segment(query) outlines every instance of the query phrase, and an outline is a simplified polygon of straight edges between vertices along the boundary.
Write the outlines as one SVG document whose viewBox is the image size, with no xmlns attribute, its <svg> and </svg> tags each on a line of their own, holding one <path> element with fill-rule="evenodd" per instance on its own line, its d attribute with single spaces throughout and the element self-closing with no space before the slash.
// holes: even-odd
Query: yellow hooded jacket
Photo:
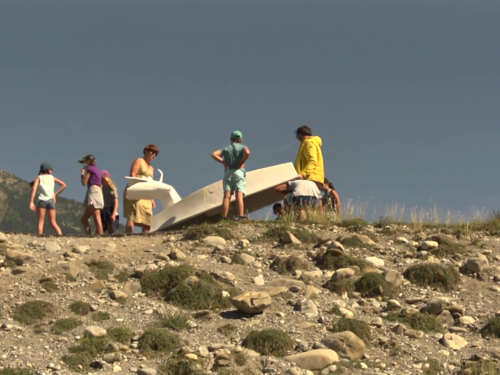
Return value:
<svg viewBox="0 0 500 375">
<path fill-rule="evenodd" d="M 302 141 L 296 159 L 295 166 L 297 173 L 302 175 L 305 180 L 309 180 L 324 183 L 324 167 L 323 156 L 321 148 L 322 144 L 322 139 L 318 136 L 311 136 Z"/>
</svg>

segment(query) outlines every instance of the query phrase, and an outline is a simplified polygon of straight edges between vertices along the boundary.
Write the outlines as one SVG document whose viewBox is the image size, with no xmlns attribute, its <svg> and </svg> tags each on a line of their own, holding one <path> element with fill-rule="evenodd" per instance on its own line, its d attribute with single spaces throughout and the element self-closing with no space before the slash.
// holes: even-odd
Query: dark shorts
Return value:
<svg viewBox="0 0 500 375">
<path fill-rule="evenodd" d="M 56 208 L 56 206 L 54 200 L 49 200 L 43 201 L 45 200 L 39 200 L 37 204 L 37 208 L 41 208 L 51 210 L 55 210 Z"/>
<path fill-rule="evenodd" d="M 297 197 L 292 197 L 292 205 L 296 208 L 311 207 L 315 208 L 319 206 L 319 201 L 316 197 L 312 196 L 295 196 Z"/>
<path fill-rule="evenodd" d="M 102 223 L 104 232 L 108 230 L 108 225 L 111 219 L 112 214 L 114 210 L 114 207 L 104 207 L 104 208 L 100 210 L 101 218 Z M 116 215 L 115 221 L 112 223 L 112 227 L 113 233 L 117 232 L 119 228 L 119 215 Z"/>
</svg>

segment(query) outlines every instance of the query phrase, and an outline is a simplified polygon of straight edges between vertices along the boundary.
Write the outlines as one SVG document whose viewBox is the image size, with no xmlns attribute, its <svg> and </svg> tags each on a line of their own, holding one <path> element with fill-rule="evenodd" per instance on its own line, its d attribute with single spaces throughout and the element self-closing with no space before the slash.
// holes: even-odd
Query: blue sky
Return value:
<svg viewBox="0 0 500 375">
<path fill-rule="evenodd" d="M 490 210 L 500 208 L 498 150 L 500 135 L 500 50 L 498 44 L 500 1 L 429 0 L 350 0 L 346 1 L 248 0 L 159 1 L 147 0 L 43 0 L 4 0 L 0 2 L 0 168 L 30 181 L 35 175 L 42 160 L 52 162 L 56 175 L 69 185 L 65 197 L 83 200 L 84 188 L 80 186 L 78 158 L 90 152 L 98 158 L 98 166 L 109 171 L 122 191 L 131 164 L 146 144 L 155 143 L 161 151 L 153 166 L 164 171 L 166 180 L 183 196 L 222 178 L 222 168 L 209 157 L 212 151 L 228 144 L 231 131 L 238 129 L 244 133 L 244 142 L 252 150 L 248 170 L 294 160 L 298 148 L 292 131 L 306 123 L 322 138 L 327 177 L 334 182 L 342 198 L 373 202 L 378 205 L 433 206 L 466 212 L 473 206 Z"/>
</svg>

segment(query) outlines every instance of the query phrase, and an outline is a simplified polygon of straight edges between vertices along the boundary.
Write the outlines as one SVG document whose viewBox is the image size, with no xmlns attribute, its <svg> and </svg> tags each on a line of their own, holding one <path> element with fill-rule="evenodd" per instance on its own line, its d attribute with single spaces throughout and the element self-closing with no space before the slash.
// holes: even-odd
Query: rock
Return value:
<svg viewBox="0 0 500 375">
<path fill-rule="evenodd" d="M 132 295 L 138 293 L 140 293 L 142 289 L 141 286 L 141 284 L 137 282 L 129 282 L 125 284 L 124 289 L 123 289 L 125 293 Z"/>
<path fill-rule="evenodd" d="M 250 314 L 256 314 L 261 313 L 270 306 L 272 301 L 271 297 L 268 293 L 264 292 L 258 292 L 248 291 L 241 294 L 230 299 L 230 301 L 235 308 L 245 313 Z"/>
<path fill-rule="evenodd" d="M 429 240 L 422 242 L 419 247 L 420 250 L 430 250 L 438 248 L 439 246 L 438 242 Z"/>
<path fill-rule="evenodd" d="M 305 296 L 306 298 L 310 298 L 317 295 L 321 294 L 321 290 L 318 288 L 312 285 L 308 285 L 306 289 Z"/>
<path fill-rule="evenodd" d="M 217 236 L 208 236 L 204 238 L 203 237 L 202 242 L 205 244 L 212 246 L 216 246 L 218 245 L 225 246 L 227 242 L 226 241 L 224 238 Z"/>
<path fill-rule="evenodd" d="M 14 261 L 17 265 L 23 265 L 30 264 L 35 262 L 35 257 L 30 254 L 14 250 L 8 250 L 6 253 L 6 259 Z"/>
<path fill-rule="evenodd" d="M 328 349 L 317 349 L 309 351 L 284 357 L 283 359 L 289 362 L 294 363 L 299 367 L 303 369 L 314 371 L 318 371 L 339 361 L 338 355 L 335 351 Z"/>
<path fill-rule="evenodd" d="M 387 309 L 389 310 L 393 310 L 400 309 L 401 307 L 401 305 L 399 301 L 392 299 L 387 302 Z"/>
<path fill-rule="evenodd" d="M 314 317 L 319 315 L 318 309 L 315 303 L 311 300 L 306 298 L 296 303 L 294 307 L 296 311 L 299 311 L 305 315 L 309 317 Z"/>
<path fill-rule="evenodd" d="M 127 298 L 128 296 L 127 294 L 123 292 L 118 290 L 115 290 L 110 293 L 110 298 L 114 300 L 118 300 L 120 298 Z"/>
<path fill-rule="evenodd" d="M 272 297 L 282 294 L 288 291 L 288 288 L 286 287 L 275 287 L 268 290 L 267 293 Z"/>
<path fill-rule="evenodd" d="M 98 280 L 91 284 L 90 287 L 91 291 L 96 292 L 102 291 L 102 290 L 106 289 L 106 286 L 103 281 L 99 280 Z"/>
<path fill-rule="evenodd" d="M 345 241 L 355 237 L 361 242 L 366 245 L 375 245 L 375 242 L 369 237 L 365 235 L 361 234 L 348 234 L 350 235 L 345 235 L 340 238 L 340 242 L 342 243 L 345 242 Z"/>
<path fill-rule="evenodd" d="M 79 245 L 77 245 L 72 248 L 72 252 L 78 254 L 83 254 L 87 252 L 90 248 L 89 246 Z"/>
<path fill-rule="evenodd" d="M 445 234 L 441 233 L 432 236 L 431 239 L 431 240 L 436 242 L 440 245 L 445 244 L 449 244 L 453 242 L 453 238 Z"/>
<path fill-rule="evenodd" d="M 356 360 L 361 358 L 364 354 L 366 346 L 363 340 L 361 339 L 351 331 L 345 331 L 343 332 L 333 333 L 326 337 L 321 341 L 324 345 L 331 349 L 335 351 L 343 358 L 347 358 L 350 360 Z"/>
<path fill-rule="evenodd" d="M 51 253 L 60 251 L 61 250 L 61 246 L 56 242 L 51 241 L 47 241 L 44 246 L 44 248 L 46 251 Z"/>
<path fill-rule="evenodd" d="M 155 264 L 145 264 L 137 267 L 136 268 L 134 271 L 134 276 L 140 278 L 145 274 L 158 269 L 158 266 Z"/>
<path fill-rule="evenodd" d="M 343 318 L 345 318 L 350 319 L 354 317 L 354 313 L 351 311 L 345 308 L 340 307 L 339 310 L 340 313 Z"/>
<path fill-rule="evenodd" d="M 383 261 L 382 259 L 375 257 L 367 257 L 364 259 L 375 267 L 379 268 L 383 268 L 385 265 L 384 259 Z"/>
<path fill-rule="evenodd" d="M 317 246 L 320 246 L 327 243 L 327 242 L 331 241 L 331 234 L 328 232 L 323 232 L 318 236 Z"/>
<path fill-rule="evenodd" d="M 332 243 L 328 246 L 327 250 L 335 250 L 335 249 L 339 250 L 343 253 L 345 253 L 345 249 L 343 245 L 340 242 L 336 241 L 332 241 Z"/>
<path fill-rule="evenodd" d="M 237 282 L 236 276 L 233 274 L 229 272 L 211 272 L 212 276 L 218 280 L 220 281 L 234 286 Z"/>
<path fill-rule="evenodd" d="M 475 323 L 475 319 L 473 317 L 467 316 L 463 316 L 458 319 L 458 324 L 462 326 L 472 325 Z"/>
<path fill-rule="evenodd" d="M 431 314 L 439 314 L 450 304 L 448 299 L 447 298 L 439 297 L 435 297 L 430 300 L 426 306 L 421 309 L 422 312 L 425 312 Z"/>
<path fill-rule="evenodd" d="M 183 260 L 187 258 L 187 256 L 180 250 L 176 248 L 175 248 L 170 252 L 169 257 L 173 260 Z"/>
<path fill-rule="evenodd" d="M 245 253 L 238 254 L 245 264 L 250 264 L 254 262 L 256 258 L 250 255 Z"/>
<path fill-rule="evenodd" d="M 377 317 L 373 319 L 370 324 L 374 326 L 379 328 L 383 326 L 383 322 L 382 318 L 378 317 Z"/>
<path fill-rule="evenodd" d="M 61 261 L 63 262 L 58 262 L 58 264 L 64 273 L 68 274 L 74 278 L 77 278 L 78 276 L 82 271 L 74 262 L 67 262 Z"/>
<path fill-rule="evenodd" d="M 480 273 L 486 268 L 490 265 L 486 256 L 482 254 L 478 254 L 471 258 L 466 262 L 466 267 L 469 272 L 476 273 Z"/>
<path fill-rule="evenodd" d="M 424 336 L 424 332 L 419 330 L 409 329 L 405 331 L 404 330 L 404 335 L 410 338 L 417 339 L 423 338 Z"/>
<path fill-rule="evenodd" d="M 282 236 L 281 238 L 281 242 L 287 244 L 301 244 L 302 242 L 294 236 L 291 232 L 287 231 L 285 231 Z"/>
<path fill-rule="evenodd" d="M 252 278 L 253 283 L 258 286 L 263 286 L 265 285 L 265 281 L 262 275 L 263 274 L 261 274 L 257 276 Z"/>
<path fill-rule="evenodd" d="M 402 285 L 403 281 L 403 277 L 398 271 L 393 269 L 388 269 L 390 270 L 386 270 L 383 274 L 385 281 L 396 287 L 400 287 Z"/>
<path fill-rule="evenodd" d="M 465 339 L 460 336 L 450 333 L 445 333 L 441 341 L 442 344 L 446 347 L 453 350 L 460 350 L 466 346 L 468 345 L 468 343 Z"/>
<path fill-rule="evenodd" d="M 7 242 L 7 237 L 4 233 L 0 232 L 0 243 L 4 243 Z"/>
<path fill-rule="evenodd" d="M 155 375 L 157 374 L 157 370 L 150 368 L 141 368 L 137 370 L 137 374 L 140 375 Z"/>
<path fill-rule="evenodd" d="M 102 337 L 106 336 L 107 332 L 106 329 L 103 328 L 98 326 L 87 326 L 84 331 L 84 335 L 88 337 Z"/>
<path fill-rule="evenodd" d="M 286 287 L 288 291 L 288 289 L 293 286 L 297 286 L 301 289 L 304 285 L 304 282 L 299 280 L 291 279 L 274 279 L 276 280 L 269 281 L 267 285 L 270 287 Z"/>
<path fill-rule="evenodd" d="M 352 268 L 342 268 L 335 271 L 331 278 L 331 281 L 339 281 L 353 277 L 356 273 L 354 269 Z"/>
<path fill-rule="evenodd" d="M 403 237 L 397 237 L 395 240 L 396 243 L 403 244 L 408 244 L 409 242 L 409 240 Z"/>
<path fill-rule="evenodd" d="M 239 241 L 237 245 L 238 247 L 243 249 L 248 247 L 250 245 L 250 241 L 246 239 L 243 239 Z"/>
<path fill-rule="evenodd" d="M 110 353 L 104 354 L 102 358 L 105 362 L 110 363 L 120 362 L 123 358 L 123 354 L 119 352 L 113 352 L 115 353 Z"/>
</svg>

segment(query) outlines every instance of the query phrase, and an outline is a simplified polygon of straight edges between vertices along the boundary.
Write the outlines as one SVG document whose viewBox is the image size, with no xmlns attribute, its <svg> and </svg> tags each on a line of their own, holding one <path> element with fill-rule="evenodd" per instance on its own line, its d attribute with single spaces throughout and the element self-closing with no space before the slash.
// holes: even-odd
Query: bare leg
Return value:
<svg viewBox="0 0 500 375">
<path fill-rule="evenodd" d="M 93 206 L 87 206 L 85 211 L 81 219 L 81 222 L 83 226 L 85 231 L 87 234 L 91 234 L 90 229 L 89 222 L 88 222 L 90 217 L 92 216 L 95 210 Z"/>
<path fill-rule="evenodd" d="M 101 219 L 100 210 L 96 209 L 93 211 L 94 221 L 96 225 L 95 234 L 103 234 L 103 228 Z"/>
<path fill-rule="evenodd" d="M 146 225 L 143 224 L 142 227 L 142 233 L 146 233 L 150 232 L 150 226 Z"/>
<path fill-rule="evenodd" d="M 306 210 L 302 207 L 301 207 L 298 212 L 298 217 L 299 221 L 305 221 L 307 219 L 307 215 Z"/>
<path fill-rule="evenodd" d="M 110 220 L 107 225 L 108 225 L 108 234 L 113 234 L 113 229 L 112 224 L 113 226 L 113 221 Z"/>
<path fill-rule="evenodd" d="M 227 190 L 229 191 L 224 191 L 223 206 L 223 217 L 226 218 L 228 217 L 230 204 L 231 195 L 231 191 Z"/>
<path fill-rule="evenodd" d="M 54 230 L 58 235 L 62 235 L 62 232 L 60 228 L 57 223 L 56 218 L 56 210 L 52 209 L 49 209 L 48 212 L 50 223 L 50 224 Z"/>
<path fill-rule="evenodd" d="M 44 208 L 37 208 L 38 224 L 38 233 L 39 235 L 43 234 L 44 225 L 44 221 L 46 212 L 46 209 Z"/>
<path fill-rule="evenodd" d="M 238 191 L 235 193 L 237 202 L 238 210 L 238 216 L 240 217 L 244 216 L 244 197 L 242 192 Z"/>
<path fill-rule="evenodd" d="M 126 223 L 126 233 L 133 233 L 134 229 L 134 222 L 128 219 Z"/>
</svg>

